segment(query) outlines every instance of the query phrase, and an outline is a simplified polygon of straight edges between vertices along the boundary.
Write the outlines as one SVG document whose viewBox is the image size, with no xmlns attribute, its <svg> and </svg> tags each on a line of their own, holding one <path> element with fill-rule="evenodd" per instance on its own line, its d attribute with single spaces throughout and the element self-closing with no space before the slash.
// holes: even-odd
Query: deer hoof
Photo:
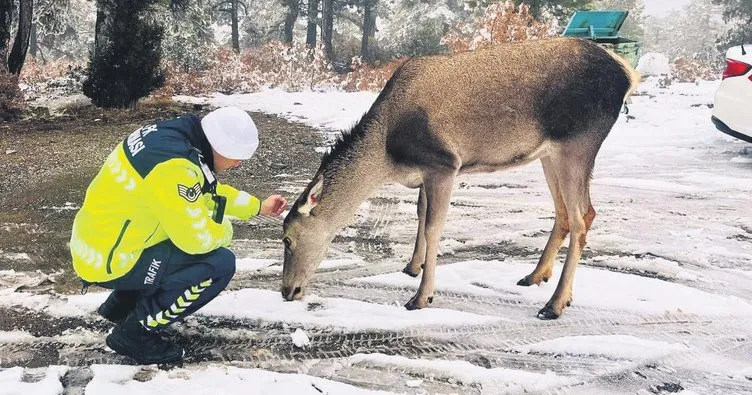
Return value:
<svg viewBox="0 0 752 395">
<path fill-rule="evenodd" d="M 530 275 L 527 276 L 517 282 L 517 285 L 520 286 L 531 286 L 535 284 L 532 280 L 532 276 Z"/>
<path fill-rule="evenodd" d="M 414 270 L 411 265 L 407 265 L 402 271 L 404 273 L 414 278 L 418 276 L 420 274 L 421 270 L 422 269 L 417 269 L 417 271 Z"/>
<path fill-rule="evenodd" d="M 550 277 L 550 273 L 548 274 L 544 273 L 544 275 L 536 275 L 535 273 L 531 273 L 522 279 L 516 284 L 519 286 L 525 286 L 540 285 L 541 282 L 548 282 Z"/>
<path fill-rule="evenodd" d="M 408 310 L 416 310 L 421 309 L 426 307 L 433 302 L 433 296 L 425 298 L 415 295 L 410 301 L 405 304 L 405 308 Z"/>
<path fill-rule="evenodd" d="M 520 286 L 525 286 L 540 285 L 541 281 L 547 281 L 547 279 L 546 278 L 542 278 L 538 277 L 537 280 L 534 275 L 531 274 L 518 281 L 517 285 Z"/>
<path fill-rule="evenodd" d="M 555 308 L 554 307 L 550 305 L 546 305 L 545 307 L 538 312 L 537 316 L 539 319 L 546 320 L 551 320 L 559 318 L 561 314 L 561 311 L 557 312 Z"/>
</svg>

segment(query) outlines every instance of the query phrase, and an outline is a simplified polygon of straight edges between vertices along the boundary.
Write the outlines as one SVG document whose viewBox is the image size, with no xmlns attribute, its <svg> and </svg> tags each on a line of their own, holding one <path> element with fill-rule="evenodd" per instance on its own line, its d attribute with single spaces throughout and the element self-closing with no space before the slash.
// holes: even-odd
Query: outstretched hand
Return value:
<svg viewBox="0 0 752 395">
<path fill-rule="evenodd" d="M 271 195 L 262 202 L 260 210 L 260 215 L 267 216 L 272 216 L 277 217 L 281 215 L 286 209 L 288 205 L 287 200 L 283 197 L 279 195 Z"/>
</svg>

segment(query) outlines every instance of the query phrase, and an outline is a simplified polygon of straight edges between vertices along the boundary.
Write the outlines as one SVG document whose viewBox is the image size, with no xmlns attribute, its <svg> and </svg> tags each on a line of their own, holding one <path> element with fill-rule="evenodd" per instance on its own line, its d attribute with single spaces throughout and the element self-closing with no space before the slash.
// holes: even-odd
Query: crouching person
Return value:
<svg viewBox="0 0 752 395">
<path fill-rule="evenodd" d="M 254 215 L 279 216 L 288 205 L 284 198 L 276 194 L 261 202 L 254 196 L 217 181 L 215 174 L 235 167 L 252 156 L 258 145 L 257 129 L 250 116 L 244 111 L 234 108 L 220 108 L 200 119 L 192 114 L 139 128 L 114 149 L 87 190 L 84 202 L 74 221 L 70 245 L 73 265 L 85 288 L 93 284 L 114 290 L 98 310 L 99 314 L 117 324 L 105 340 L 110 348 L 143 364 L 177 362 L 182 358 L 184 350 L 160 337 L 159 330 L 193 313 L 217 296 L 228 284 L 235 272 L 235 256 L 228 248 L 232 240 L 233 230 L 228 215 L 245 221 Z"/>
</svg>

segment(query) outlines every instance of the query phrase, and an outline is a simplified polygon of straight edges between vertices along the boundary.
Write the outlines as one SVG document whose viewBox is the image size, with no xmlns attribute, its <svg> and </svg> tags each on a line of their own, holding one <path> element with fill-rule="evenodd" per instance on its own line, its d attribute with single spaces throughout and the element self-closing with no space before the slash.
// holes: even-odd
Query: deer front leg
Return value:
<svg viewBox="0 0 752 395">
<path fill-rule="evenodd" d="M 439 243 L 450 203 L 455 175 L 455 171 L 448 174 L 435 174 L 427 177 L 423 185 L 426 200 L 425 233 L 426 252 L 423 273 L 420 285 L 416 294 L 405 306 L 408 310 L 412 310 L 424 308 L 433 301 L 435 273 Z"/>
<path fill-rule="evenodd" d="M 540 285 L 541 282 L 548 282 L 552 275 L 552 270 L 555 258 L 564 240 L 569 232 L 569 222 L 566 205 L 562 196 L 559 180 L 556 169 L 550 157 L 543 157 L 541 161 L 548 186 L 553 198 L 555 207 L 555 221 L 549 239 L 534 271 L 519 281 L 516 285 L 523 286 Z"/>
<path fill-rule="evenodd" d="M 415 242 L 414 251 L 410 263 L 402 271 L 412 277 L 417 277 L 420 273 L 426 259 L 426 238 L 425 234 L 426 214 L 426 195 L 424 186 L 420 186 L 417 208 L 417 211 L 419 222 L 418 230 Z"/>
</svg>

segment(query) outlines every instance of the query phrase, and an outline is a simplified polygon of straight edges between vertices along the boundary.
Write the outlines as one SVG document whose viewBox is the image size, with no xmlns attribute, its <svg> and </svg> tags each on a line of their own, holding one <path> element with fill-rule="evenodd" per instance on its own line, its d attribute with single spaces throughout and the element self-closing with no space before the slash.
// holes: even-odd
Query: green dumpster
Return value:
<svg viewBox="0 0 752 395">
<path fill-rule="evenodd" d="M 585 38 L 592 40 L 605 48 L 614 52 L 629 62 L 633 67 L 637 66 L 640 55 L 642 46 L 640 42 L 619 36 L 619 32 L 629 13 L 628 11 L 616 10 L 599 10 L 597 11 L 576 11 L 570 20 L 563 34 L 565 36 L 571 36 Z"/>
</svg>

